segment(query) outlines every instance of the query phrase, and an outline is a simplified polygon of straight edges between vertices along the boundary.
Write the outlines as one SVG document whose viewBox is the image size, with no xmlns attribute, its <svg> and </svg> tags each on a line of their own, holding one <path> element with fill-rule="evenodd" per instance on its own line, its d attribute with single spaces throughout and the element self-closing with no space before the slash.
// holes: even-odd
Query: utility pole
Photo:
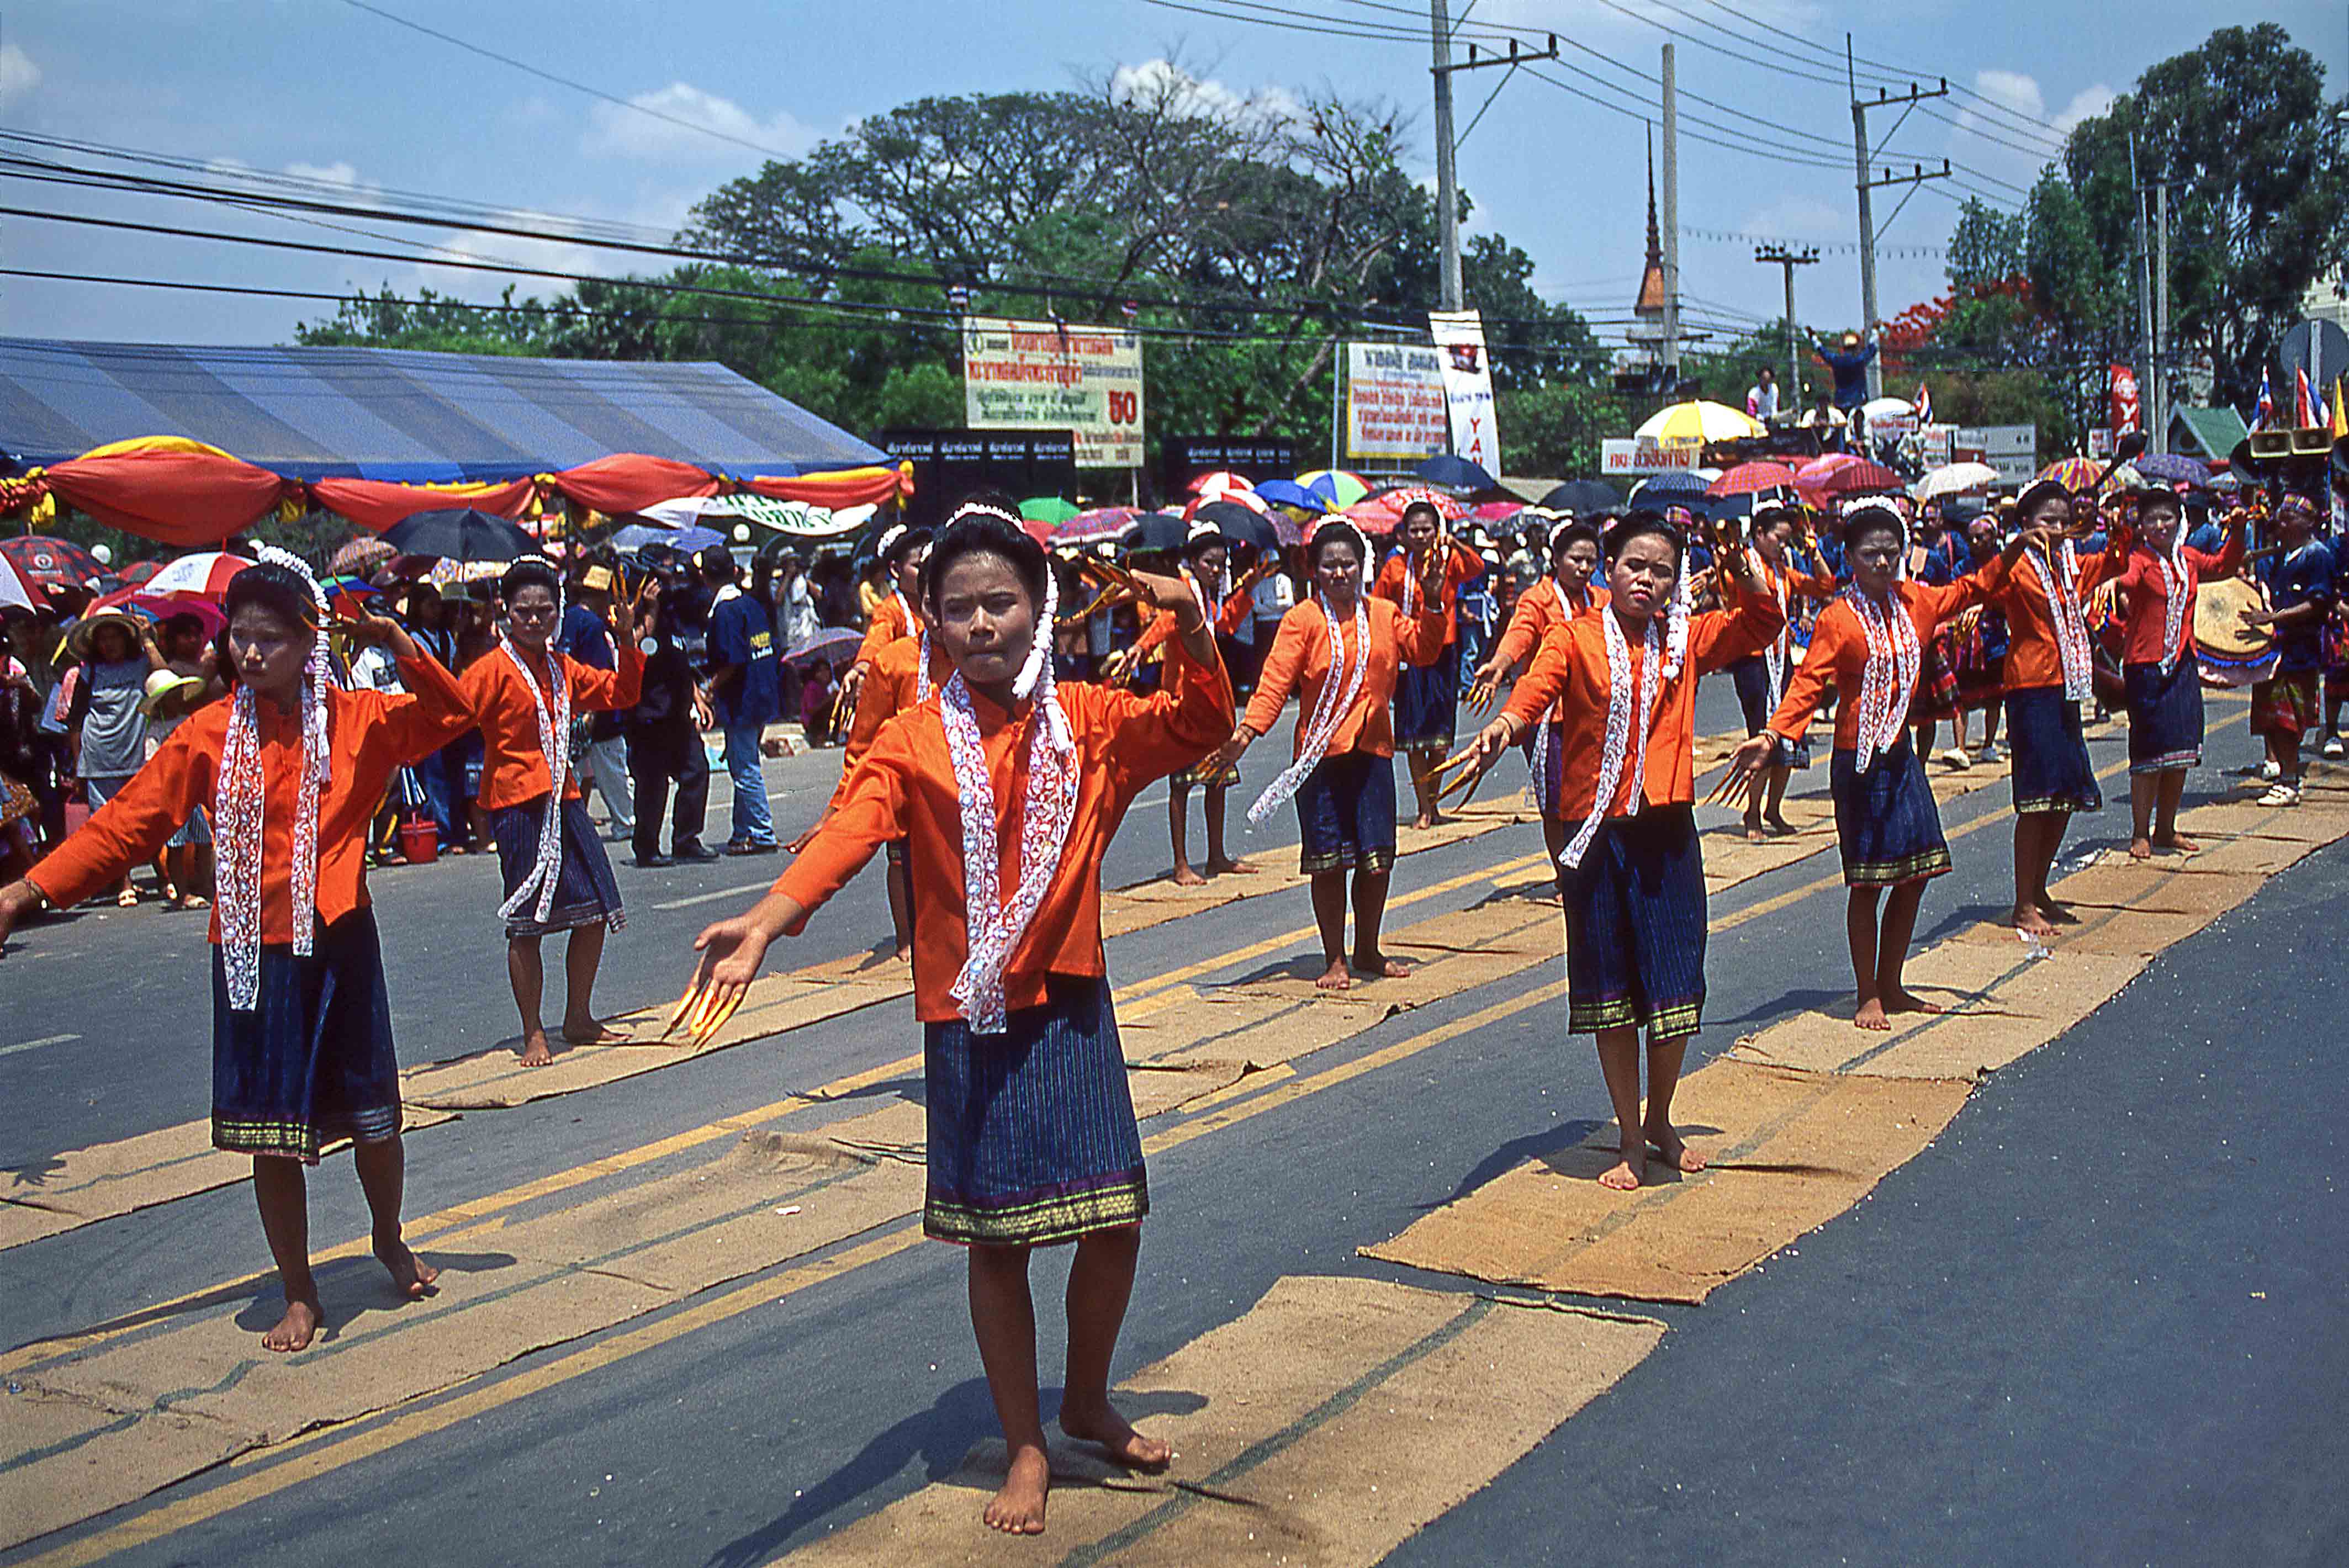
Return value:
<svg viewBox="0 0 2349 1568">
<path fill-rule="evenodd" d="M 1465 61 L 1454 63 L 1451 55 L 1451 30 L 1445 0 L 1430 0 L 1441 259 L 1440 274 L 1440 309 L 1460 311 L 1464 305 L 1459 231 L 1456 154 L 1461 137 L 1455 137 L 1452 77 L 1455 72 L 1501 66 L 1513 72 L 1518 65 L 1559 58 L 1559 46 L 1555 34 L 1550 35 L 1546 51 L 1524 52 L 1513 37 L 1505 55 L 1483 56 L 1472 43 Z M 1485 111 L 1480 109 L 1469 128 L 1472 132 Z"/>
<path fill-rule="evenodd" d="M 1857 93 L 1851 35 L 1847 35 L 1847 76 L 1854 128 L 1863 323 L 1863 336 L 1874 331 L 1879 321 L 1875 249 L 1879 231 L 1873 221 L 1871 191 L 1876 189 L 1903 184 L 1914 187 L 1929 180 L 1949 178 L 1951 171 L 1947 159 L 1940 171 L 1933 171 L 1918 163 L 1908 175 L 1895 175 L 1887 169 L 1871 180 L 1872 153 L 1867 126 L 1867 110 L 1901 106 L 1903 113 L 1885 138 L 1887 144 L 1919 102 L 1950 94 L 1946 77 L 1936 89 L 1921 90 L 1912 83 L 1907 94 L 1894 97 L 1879 88 L 1874 100 L 1862 100 Z M 1868 390 L 1871 400 L 1882 395 L 1880 355 L 1870 360 L 1867 371 Z M 1909 200 L 1905 196 L 1885 224 L 1886 228 Z"/>
<path fill-rule="evenodd" d="M 1680 361 L 1679 301 L 1681 291 L 1679 258 L 1677 182 L 1677 101 L 1674 45 L 1668 42 L 1662 46 L 1661 77 L 1661 150 L 1662 261 L 1665 284 L 1662 349 L 1663 360 L 1671 387 L 1671 396 L 1677 397 Z"/>
<path fill-rule="evenodd" d="M 1448 312 L 1464 309 L 1462 270 L 1458 222 L 1450 26 L 1445 0 L 1430 0 L 1432 34 L 1434 119 L 1441 256 L 1440 286 L 1441 308 Z"/>
<path fill-rule="evenodd" d="M 2156 403 L 2161 422 L 2153 438 L 2153 450 L 2166 453 L 2170 417 L 2168 376 L 2171 358 L 2168 181 L 2156 184 L 2158 273 L 2156 327 Z"/>
<path fill-rule="evenodd" d="M 2128 140 L 2129 163 L 2135 203 L 2133 270 L 2137 286 L 2139 323 L 2137 363 L 2141 428 L 2152 440 L 2157 428 L 2154 388 L 2155 328 L 2145 186 L 2139 181 L 2133 132 Z"/>
<path fill-rule="evenodd" d="M 1783 395 L 1783 407 L 1798 410 L 1801 399 L 1799 331 L 1795 311 L 1795 270 L 1798 265 L 1816 264 L 1820 259 L 1816 246 L 1806 247 L 1799 253 L 1783 245 L 1767 244 L 1756 247 L 1754 258 L 1757 263 L 1780 265 L 1784 270 L 1788 360 L 1788 377 Z"/>
</svg>

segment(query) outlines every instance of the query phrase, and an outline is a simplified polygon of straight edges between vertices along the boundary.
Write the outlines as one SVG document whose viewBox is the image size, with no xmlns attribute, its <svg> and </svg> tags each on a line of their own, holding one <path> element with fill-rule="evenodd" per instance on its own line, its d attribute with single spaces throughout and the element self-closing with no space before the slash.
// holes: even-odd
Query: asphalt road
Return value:
<svg viewBox="0 0 2349 1568">
<path fill-rule="evenodd" d="M 1656 1353 L 1525 1459 L 1396 1553 L 1395 1563 L 1661 1561 L 1743 1563 L 2349 1561 L 2341 1487 L 2344 1219 L 2333 1168 L 2349 1091 L 2336 977 L 2349 933 L 2349 845 L 2334 845 L 2176 949 L 2087 1021 L 1989 1081 L 1940 1140 L 1851 1211 L 1695 1308 L 1657 1310 L 1673 1326 Z M 122 1554 L 121 1562 L 312 1564 L 413 1548 L 443 1563 L 758 1563 L 944 1475 L 992 1424 L 965 1314 L 959 1254 L 923 1244 L 426 1432 L 377 1417 L 377 1450 Z M 1596 1129 L 1609 1113 L 1593 1052 L 1546 1008 L 1478 1028 L 1156 1157 L 1142 1272 L 1118 1367 L 1143 1366 L 1239 1315 L 1282 1274 L 1352 1274 L 1459 1286 L 1354 1255 L 1562 1134 Z M 0 1056 L 0 1156 L 14 1165 L 203 1114 L 208 1040 L 198 922 L 141 912 L 46 928 L 0 965 L 1 1047 L 65 1032 L 83 1037 Z M 895 1004 L 598 1088 L 427 1130 L 410 1140 L 410 1209 L 422 1212 L 582 1162 L 905 1053 L 914 1035 Z M 9 1343 L 62 1331 L 265 1264 L 246 1191 L 230 1188 L 0 1253 Z M 512 1032 L 487 863 L 456 862 L 378 879 L 403 1041 L 486 1042 Z M 1822 888 L 1713 942 L 1703 1059 L 1744 1032 L 1844 990 L 1839 892 Z M 614 1003 L 672 994 L 690 930 L 735 903 L 660 904 L 765 882 L 774 861 L 622 875 L 633 921 L 606 964 Z M 1112 975 L 1127 983 L 1310 923 L 1301 889 L 1188 917 L 1111 944 Z M 1925 906 L 1934 930 L 2004 903 L 2005 831 L 1970 834 Z M 1526 987 L 1520 977 L 1397 1016 L 1299 1065 L 1318 1071 L 1463 1016 Z M 1528 827 L 1405 858 L 1398 892 L 1522 856 L 1539 843 Z M 867 874 L 792 958 L 847 952 L 887 928 L 877 876 Z M 313 1187 L 314 1234 L 323 1245 L 365 1228 L 347 1162 L 331 1161 Z M 1163 791 L 1153 790 L 1117 844 L 1109 882 L 1164 869 Z M 783 831 L 812 814 L 830 779 L 799 758 L 770 766 Z M 1713 901 L 1716 918 L 1819 882 L 1831 857 L 1756 878 Z M 2231 708 L 2197 789 L 2218 792 L 2248 745 Z M 1057 1339 L 1057 1258 L 1037 1267 L 1043 1342 Z M 2126 836 L 2116 806 L 2075 830 L 2073 853 Z M 1950 803 L 1951 827 L 2006 810 L 2002 787 Z M 1294 838 L 1286 812 L 1249 844 L 1268 858 Z M 1730 723 L 1725 683 L 1713 682 L 1700 727 Z M 235 1469 L 174 1487 L 157 1501 L 202 1497 Z M 1415 918 L 1475 903 L 1474 886 L 1413 907 Z M 472 1386 L 496 1390 L 546 1359 L 533 1357 Z M 919 1084 L 880 1084 L 856 1110 Z"/>
</svg>

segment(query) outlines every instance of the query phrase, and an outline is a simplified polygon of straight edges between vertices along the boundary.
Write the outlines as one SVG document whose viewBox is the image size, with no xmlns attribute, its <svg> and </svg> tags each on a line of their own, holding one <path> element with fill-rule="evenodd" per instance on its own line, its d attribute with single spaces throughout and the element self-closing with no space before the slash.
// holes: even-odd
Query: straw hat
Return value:
<svg viewBox="0 0 2349 1568">
<path fill-rule="evenodd" d="M 92 658 L 96 637 L 99 629 L 109 624 L 120 627 L 130 640 L 134 655 L 141 644 L 145 623 L 138 616 L 121 609 L 107 609 L 87 615 L 76 622 L 67 634 L 66 649 L 73 657 L 86 661 Z"/>
<path fill-rule="evenodd" d="M 172 714 L 184 714 L 200 705 L 207 685 L 202 676 L 181 675 L 169 669 L 153 671 L 147 677 L 139 707 L 140 713 L 151 718 L 171 710 Z"/>
</svg>

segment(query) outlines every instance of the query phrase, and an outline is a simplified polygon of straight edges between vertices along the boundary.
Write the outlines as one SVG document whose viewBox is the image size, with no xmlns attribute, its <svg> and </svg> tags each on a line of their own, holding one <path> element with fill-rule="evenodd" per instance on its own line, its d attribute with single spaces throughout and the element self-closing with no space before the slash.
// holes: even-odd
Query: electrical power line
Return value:
<svg viewBox="0 0 2349 1568">
<path fill-rule="evenodd" d="M 627 110 L 760 153 L 771 160 L 790 161 L 790 154 L 682 117 L 669 114 L 507 56 L 402 16 L 364 0 L 345 0 L 346 5 L 408 29 Z"/>
</svg>

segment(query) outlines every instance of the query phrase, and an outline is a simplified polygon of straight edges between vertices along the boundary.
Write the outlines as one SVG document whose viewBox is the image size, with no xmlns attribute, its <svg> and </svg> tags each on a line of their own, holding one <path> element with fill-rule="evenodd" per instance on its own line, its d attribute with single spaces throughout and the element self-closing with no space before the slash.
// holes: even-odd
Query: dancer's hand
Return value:
<svg viewBox="0 0 2349 1568">
<path fill-rule="evenodd" d="M 7 940 L 14 928 L 25 914 L 37 909 L 42 896 L 29 881 L 21 878 L 0 889 L 0 955 L 5 955 Z"/>
<path fill-rule="evenodd" d="M 1489 770 L 1519 738 L 1522 729 L 1506 712 L 1496 717 L 1479 731 L 1473 744 L 1473 755 L 1469 765 L 1474 776 Z"/>
<path fill-rule="evenodd" d="M 611 601 L 610 626 L 614 634 L 624 643 L 634 640 L 634 619 L 632 608 L 626 595 L 616 594 Z"/>
<path fill-rule="evenodd" d="M 1501 667 L 1497 656 L 1481 665 L 1475 671 L 1471 687 L 1465 698 L 1468 707 L 1480 716 L 1488 711 L 1496 696 L 1501 675 Z"/>
<path fill-rule="evenodd" d="M 1775 750 L 1776 739 L 1772 732 L 1766 730 L 1744 740 L 1731 752 L 1728 772 L 1707 798 L 1708 804 L 1733 799 L 1743 792 L 1753 776 L 1769 761 Z"/>
<path fill-rule="evenodd" d="M 1203 624 L 1206 613 L 1187 582 L 1180 578 L 1131 570 L 1127 574 L 1130 586 L 1137 601 L 1152 609 L 1172 612 L 1175 615 L 1177 631 L 1187 633 Z"/>
<path fill-rule="evenodd" d="M 1232 735 L 1216 752 L 1207 767 L 1213 771 L 1221 771 L 1236 765 L 1257 737 L 1244 725 L 1237 727 Z"/>
</svg>

